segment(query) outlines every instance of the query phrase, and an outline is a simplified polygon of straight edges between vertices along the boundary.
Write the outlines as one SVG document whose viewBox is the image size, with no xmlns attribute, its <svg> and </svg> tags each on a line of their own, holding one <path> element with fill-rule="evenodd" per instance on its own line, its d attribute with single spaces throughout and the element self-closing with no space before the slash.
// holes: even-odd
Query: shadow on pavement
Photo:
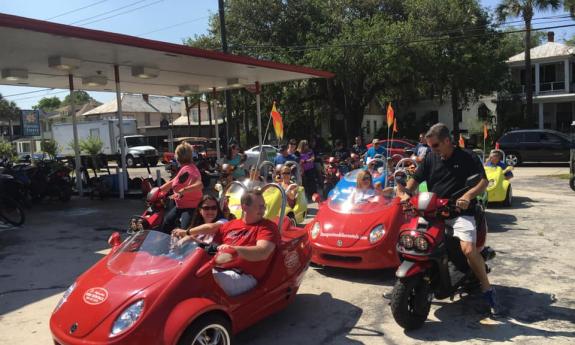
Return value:
<svg viewBox="0 0 575 345">
<path fill-rule="evenodd" d="M 26 212 L 26 223 L 20 228 L 0 233 L 0 315 L 4 315 L 13 311 L 63 292 L 75 279 L 103 256 L 101 251 L 108 249 L 107 239 L 113 231 L 121 231 L 125 228 L 130 216 L 142 208 L 142 200 L 123 200 L 111 199 L 104 201 L 74 198 L 69 204 L 53 203 L 35 206 Z"/>
<path fill-rule="evenodd" d="M 488 205 L 488 209 L 505 209 L 509 210 L 522 209 L 530 208 L 534 206 L 533 204 L 537 203 L 538 202 L 528 197 L 524 197 L 516 196 L 517 197 L 513 197 L 512 205 L 510 206 L 504 206 L 503 203 L 489 203 Z"/>
<path fill-rule="evenodd" d="M 505 214 L 488 212 L 487 211 L 486 216 L 488 227 L 488 233 L 495 233 L 506 232 L 513 227 L 517 225 L 517 217 L 513 215 L 509 214 Z"/>
<path fill-rule="evenodd" d="M 363 327 L 354 327 L 363 313 L 362 309 L 348 302 L 334 298 L 328 293 L 323 293 L 319 295 L 298 294 L 294 302 L 284 310 L 246 330 L 237 335 L 236 340 L 238 345 L 301 344 L 335 344 L 358 345 L 364 343 L 346 337 L 349 335 L 359 334 L 363 337 L 371 335 L 379 337 L 384 336 L 381 332 Z"/>
<path fill-rule="evenodd" d="M 375 285 L 392 287 L 395 283 L 395 269 L 375 270 L 358 270 L 341 268 L 320 266 L 312 266 L 312 268 L 322 275 L 329 277 L 348 281 L 356 283 L 365 283 Z"/>
<path fill-rule="evenodd" d="M 482 321 L 487 315 L 487 309 L 485 303 L 480 295 L 468 296 L 451 303 L 444 301 L 439 301 L 440 308 L 435 311 L 434 315 L 439 321 L 429 321 L 419 330 L 404 332 L 408 336 L 417 340 L 458 342 L 479 339 L 491 342 L 508 342 L 519 336 L 539 336 L 550 337 L 554 336 L 567 337 L 575 337 L 575 331 L 560 330 L 568 327 L 572 330 L 575 323 L 575 309 L 554 305 L 557 301 L 554 295 L 543 293 L 538 293 L 528 289 L 516 287 L 497 286 L 498 297 L 505 311 L 505 317 L 489 322 Z"/>
<path fill-rule="evenodd" d="M 569 163 L 567 162 L 549 162 L 537 163 L 531 162 L 533 163 L 522 163 L 518 166 L 521 167 L 569 167 Z"/>
</svg>

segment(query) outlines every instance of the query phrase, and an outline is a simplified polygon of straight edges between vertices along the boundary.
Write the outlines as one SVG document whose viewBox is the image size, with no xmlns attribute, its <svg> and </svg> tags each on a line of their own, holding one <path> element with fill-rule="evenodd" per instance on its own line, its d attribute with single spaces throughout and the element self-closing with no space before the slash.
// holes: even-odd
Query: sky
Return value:
<svg viewBox="0 0 575 345">
<path fill-rule="evenodd" d="M 3 13 L 83 27 L 87 28 L 107 31 L 173 43 L 182 43 L 182 39 L 199 34 L 203 34 L 207 32 L 209 16 L 217 12 L 218 0 L 57 0 L 5 0 L 0 2 L 0 13 Z M 9 100 L 13 101 L 22 109 L 29 109 L 42 98 L 55 96 L 63 99 L 69 91 L 63 90 L 51 90 L 21 95 L 17 94 L 43 89 L 37 88 L 0 86 L 0 93 Z M 535 27 L 575 24 L 573 20 L 566 18 L 547 18 L 533 21 Z M 575 27 L 561 29 L 553 29 L 557 41 L 561 41 L 569 38 L 575 34 Z M 90 92 L 91 96 L 101 102 L 106 102 L 115 98 L 115 94 L 106 92 Z M 565 16 L 565 12 L 559 11 L 554 13 L 547 12 L 541 13 L 536 13 L 535 18 Z M 494 9 L 501 0 L 479 0 L 483 7 Z"/>
</svg>

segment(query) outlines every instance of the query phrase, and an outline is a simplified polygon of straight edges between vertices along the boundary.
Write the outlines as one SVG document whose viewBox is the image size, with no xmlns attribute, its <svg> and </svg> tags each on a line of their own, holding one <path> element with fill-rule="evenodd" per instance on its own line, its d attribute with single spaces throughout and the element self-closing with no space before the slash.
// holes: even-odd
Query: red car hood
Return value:
<svg viewBox="0 0 575 345">
<path fill-rule="evenodd" d="M 61 329 L 66 333 L 79 338 L 83 337 L 91 332 L 112 313 L 121 308 L 125 308 L 136 300 L 131 300 L 136 294 L 153 286 L 159 290 L 167 284 L 159 284 L 171 279 L 178 268 L 154 274 L 133 276 L 119 275 L 110 271 L 107 266 L 107 256 L 78 279 L 74 290 L 62 306 L 52 317 L 52 325 Z M 77 328 L 75 332 L 70 333 L 70 329 L 75 323 Z M 147 300 L 147 305 L 152 304 Z"/>
<path fill-rule="evenodd" d="M 357 245 L 369 245 L 369 235 L 372 229 L 378 225 L 383 224 L 387 234 L 393 226 L 397 227 L 397 222 L 399 222 L 400 210 L 400 206 L 394 203 L 384 210 L 375 213 L 359 214 L 344 214 L 333 211 L 326 204 L 322 205 L 314 222 L 320 222 L 321 226 L 321 230 L 319 235 L 316 239 L 312 241 L 323 245 L 340 248 L 348 248 Z"/>
</svg>

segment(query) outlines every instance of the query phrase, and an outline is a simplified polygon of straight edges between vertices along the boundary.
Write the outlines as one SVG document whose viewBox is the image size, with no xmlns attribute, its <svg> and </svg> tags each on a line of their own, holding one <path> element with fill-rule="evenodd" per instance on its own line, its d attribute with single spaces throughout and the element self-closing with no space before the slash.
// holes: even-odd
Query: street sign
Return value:
<svg viewBox="0 0 575 345">
<path fill-rule="evenodd" d="M 40 114 L 39 110 L 22 110 L 21 113 L 22 134 L 24 137 L 39 136 L 40 134 Z"/>
</svg>

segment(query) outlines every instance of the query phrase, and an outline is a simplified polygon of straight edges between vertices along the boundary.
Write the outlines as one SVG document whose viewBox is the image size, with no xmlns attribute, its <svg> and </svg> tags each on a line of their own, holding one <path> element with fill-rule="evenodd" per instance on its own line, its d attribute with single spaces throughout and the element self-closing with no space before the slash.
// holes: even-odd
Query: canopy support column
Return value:
<svg viewBox="0 0 575 345">
<path fill-rule="evenodd" d="M 257 120 L 258 132 L 259 150 L 259 154 L 256 168 L 259 168 L 260 162 L 262 158 L 263 153 L 262 150 L 263 141 L 262 140 L 262 134 L 261 113 L 261 98 L 260 100 L 261 87 L 259 81 L 255 81 L 256 97 L 256 110 Z"/>
<path fill-rule="evenodd" d="M 221 158 L 220 149 L 220 143 L 219 126 L 218 122 L 219 122 L 217 107 L 216 90 L 215 86 L 213 89 L 213 94 L 212 101 L 213 111 L 215 122 L 215 130 L 216 144 L 217 162 L 220 163 L 220 156 Z"/>
<path fill-rule="evenodd" d="M 124 199 L 124 192 L 126 166 L 126 154 L 125 149 L 124 130 L 123 123 L 122 104 L 120 84 L 119 69 L 118 65 L 114 65 L 115 82 L 116 90 L 117 108 L 117 112 L 119 132 L 119 136 L 118 141 L 120 148 L 120 176 L 118 176 L 119 180 L 119 195 L 120 199 Z"/>
<path fill-rule="evenodd" d="M 79 144 L 77 125 L 76 113 L 75 106 L 75 102 L 73 94 L 74 92 L 74 87 L 73 74 L 69 74 L 68 77 L 69 81 L 70 99 L 70 110 L 72 118 L 73 137 L 74 143 L 75 166 L 76 186 L 79 196 L 83 196 L 83 189 L 81 171 L 81 164 Z"/>
</svg>

